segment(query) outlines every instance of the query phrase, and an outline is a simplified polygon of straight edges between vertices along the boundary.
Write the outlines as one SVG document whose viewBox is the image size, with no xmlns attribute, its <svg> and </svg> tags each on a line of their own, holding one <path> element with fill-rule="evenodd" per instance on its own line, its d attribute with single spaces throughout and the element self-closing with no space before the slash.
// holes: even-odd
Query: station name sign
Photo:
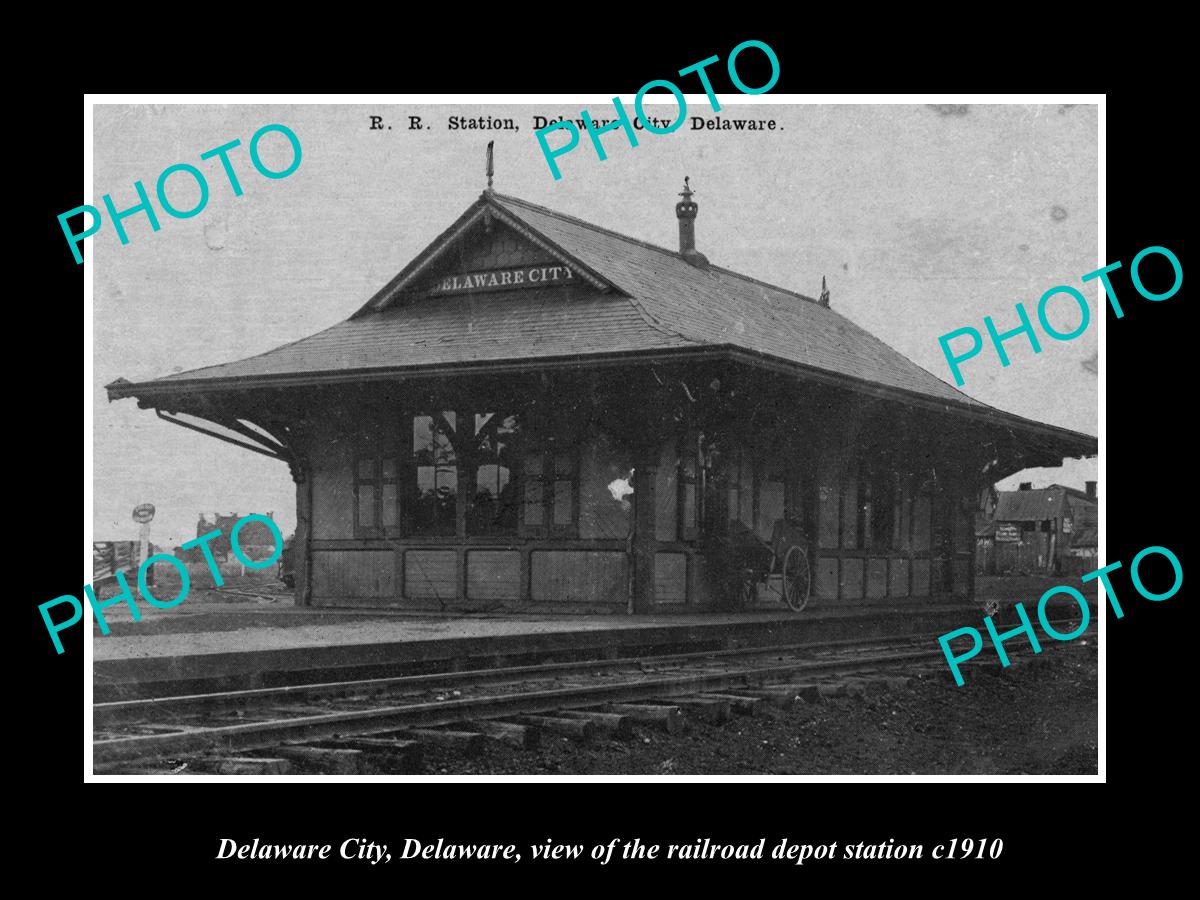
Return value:
<svg viewBox="0 0 1200 900">
<path fill-rule="evenodd" d="M 435 282 L 429 292 L 433 295 L 458 294 L 573 283 L 576 279 L 569 267 L 561 265 L 540 265 L 528 267 L 468 273 L 446 276 Z"/>
</svg>

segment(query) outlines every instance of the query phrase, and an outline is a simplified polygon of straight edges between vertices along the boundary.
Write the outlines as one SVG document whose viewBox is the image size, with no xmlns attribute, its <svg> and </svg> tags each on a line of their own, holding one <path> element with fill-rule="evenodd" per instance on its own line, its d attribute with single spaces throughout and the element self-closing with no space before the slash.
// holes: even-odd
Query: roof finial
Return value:
<svg viewBox="0 0 1200 900">
<path fill-rule="evenodd" d="M 487 187 L 487 191 L 492 191 L 494 169 L 493 162 L 493 152 L 494 140 L 488 142 L 486 155 L 487 161 L 486 165 Z"/>
<path fill-rule="evenodd" d="M 830 293 L 827 288 L 825 275 L 822 275 L 822 287 L 819 299 L 819 304 L 828 308 L 830 304 Z"/>
<path fill-rule="evenodd" d="M 690 188 L 689 181 L 689 177 L 685 175 L 684 184 L 684 191 L 679 194 L 686 201 L 690 200 L 693 193 Z"/>
</svg>

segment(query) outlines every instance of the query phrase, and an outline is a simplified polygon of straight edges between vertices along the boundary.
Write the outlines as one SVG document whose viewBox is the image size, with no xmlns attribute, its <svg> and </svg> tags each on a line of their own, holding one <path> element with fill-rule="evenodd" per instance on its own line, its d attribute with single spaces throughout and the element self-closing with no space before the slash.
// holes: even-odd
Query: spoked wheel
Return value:
<svg viewBox="0 0 1200 900">
<path fill-rule="evenodd" d="M 790 609 L 800 613 L 806 606 L 809 600 L 811 584 L 811 574 L 807 556 L 802 547 L 793 544 L 788 550 L 782 570 L 785 601 Z"/>
</svg>

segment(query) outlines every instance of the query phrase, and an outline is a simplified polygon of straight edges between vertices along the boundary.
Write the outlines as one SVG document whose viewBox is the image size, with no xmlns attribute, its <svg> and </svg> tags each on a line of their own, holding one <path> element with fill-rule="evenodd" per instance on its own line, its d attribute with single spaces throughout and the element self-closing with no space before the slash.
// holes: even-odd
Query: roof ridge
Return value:
<svg viewBox="0 0 1200 900">
<path fill-rule="evenodd" d="M 613 230 L 562 212 L 510 195 L 494 192 L 491 196 L 495 199 L 516 203 L 543 213 L 637 245 L 663 253 L 679 260 L 687 261 L 682 253 Z M 816 299 L 800 293 L 724 267 L 710 263 L 707 268 L 756 284 L 820 305 Z"/>
</svg>

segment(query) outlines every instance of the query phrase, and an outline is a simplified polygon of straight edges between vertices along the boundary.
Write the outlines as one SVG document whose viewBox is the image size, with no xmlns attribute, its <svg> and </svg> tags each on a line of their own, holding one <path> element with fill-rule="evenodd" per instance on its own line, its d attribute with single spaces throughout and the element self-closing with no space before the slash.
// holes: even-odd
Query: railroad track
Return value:
<svg viewBox="0 0 1200 900">
<path fill-rule="evenodd" d="M 193 770 L 233 774 L 259 774 L 301 770 L 333 773 L 420 771 L 423 745 L 450 746 L 471 755 L 483 751 L 490 740 L 535 748 L 544 732 L 587 742 L 599 734 L 626 738 L 635 724 L 678 731 L 688 716 L 722 723 L 736 714 L 754 714 L 763 704 L 779 706 L 909 688 L 918 677 L 951 678 L 933 636 L 922 635 L 886 640 L 765 647 L 382 678 L 99 703 L 93 705 L 93 760 L 96 773 Z"/>
</svg>

